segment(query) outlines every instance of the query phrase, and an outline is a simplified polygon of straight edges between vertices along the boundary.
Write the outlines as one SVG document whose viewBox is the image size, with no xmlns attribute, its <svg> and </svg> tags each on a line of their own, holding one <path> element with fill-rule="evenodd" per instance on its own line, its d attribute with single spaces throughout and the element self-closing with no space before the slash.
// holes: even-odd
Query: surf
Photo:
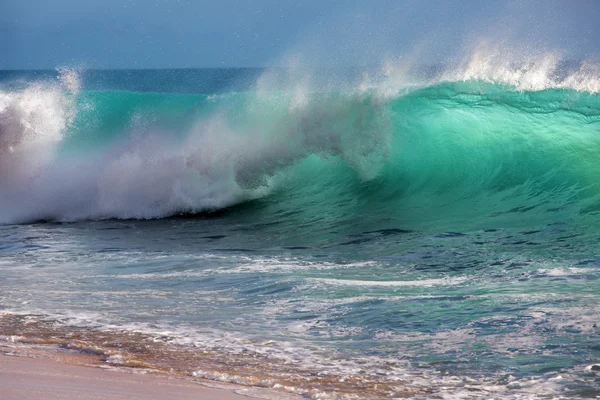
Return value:
<svg viewBox="0 0 600 400">
<path fill-rule="evenodd" d="M 123 90 L 86 90 L 77 72 L 62 70 L 57 81 L 28 83 L 18 88 L 3 88 L 0 98 L 0 147 L 1 223 L 41 220 L 72 221 L 90 219 L 151 219 L 226 209 L 247 202 L 257 203 L 256 217 L 269 220 L 293 212 L 298 222 L 316 220 L 326 213 L 329 226 L 351 218 L 372 229 L 384 224 L 381 215 L 412 229 L 423 229 L 432 225 L 476 229 L 482 216 L 498 225 L 531 224 L 557 218 L 572 221 L 591 219 L 599 207 L 600 107 L 597 67 L 588 61 L 562 72 L 558 59 L 548 56 L 520 64 L 499 63 L 478 53 L 463 65 L 448 67 L 427 78 L 398 80 L 398 70 L 388 67 L 343 87 L 312 89 L 305 79 L 285 87 L 269 87 L 272 72 L 266 71 L 250 91 L 207 93 L 134 92 Z"/>
</svg>

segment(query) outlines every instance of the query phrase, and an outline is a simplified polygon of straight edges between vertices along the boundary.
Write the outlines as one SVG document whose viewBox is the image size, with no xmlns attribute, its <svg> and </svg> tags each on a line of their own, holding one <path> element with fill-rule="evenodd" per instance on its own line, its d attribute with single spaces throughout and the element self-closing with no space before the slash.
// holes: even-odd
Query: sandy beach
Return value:
<svg viewBox="0 0 600 400">
<path fill-rule="evenodd" d="M 173 377 L 150 374 L 138 374 L 66 363 L 50 359 L 0 355 L 0 391 L 3 400 L 25 400 L 44 399 L 48 400 L 77 399 L 83 400 L 160 399 L 246 400 L 250 397 L 238 393 L 253 390 L 243 387 L 227 389 L 214 388 L 201 385 L 179 377 Z M 270 395 L 265 393 L 259 397 L 275 399 L 281 397 L 275 392 Z M 280 395 L 285 398 L 292 398 L 285 394 Z"/>
</svg>

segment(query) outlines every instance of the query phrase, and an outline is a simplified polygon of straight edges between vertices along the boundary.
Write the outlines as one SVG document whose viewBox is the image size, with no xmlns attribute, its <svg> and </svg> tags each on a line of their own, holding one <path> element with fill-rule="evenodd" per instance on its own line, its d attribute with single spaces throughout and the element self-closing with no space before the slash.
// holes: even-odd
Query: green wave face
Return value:
<svg viewBox="0 0 600 400">
<path fill-rule="evenodd" d="M 430 219 L 435 224 L 445 223 L 438 218 L 451 218 L 452 223 L 475 225 L 531 224 L 538 219 L 555 218 L 569 218 L 593 211 L 598 200 L 600 171 L 599 96 L 564 90 L 548 90 L 537 92 L 516 92 L 488 84 L 474 83 L 440 84 L 395 100 L 390 106 L 393 134 L 392 152 L 381 177 L 380 192 L 390 199 L 395 198 L 395 205 L 390 208 L 398 212 L 406 203 L 418 215 L 415 221 Z M 482 221 L 469 219 L 484 217 Z"/>
</svg>

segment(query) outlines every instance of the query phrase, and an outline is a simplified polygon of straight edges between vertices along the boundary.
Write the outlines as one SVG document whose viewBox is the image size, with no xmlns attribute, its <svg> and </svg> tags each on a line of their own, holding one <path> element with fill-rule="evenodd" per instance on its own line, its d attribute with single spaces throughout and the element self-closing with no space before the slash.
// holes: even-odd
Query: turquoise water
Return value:
<svg viewBox="0 0 600 400">
<path fill-rule="evenodd" d="M 423 398 L 588 398 L 600 395 L 600 378 L 591 366 L 600 362 L 598 315 L 600 176 L 600 97 L 593 87 L 598 78 L 575 69 L 559 77 L 547 76 L 543 84 L 499 79 L 494 76 L 463 79 L 434 73 L 411 84 L 395 85 L 381 78 L 358 85 L 364 74 L 349 74 L 336 85 L 297 83 L 270 71 L 186 71 L 176 87 L 176 72 L 153 72 L 157 90 L 152 90 L 147 73 L 127 72 L 81 73 L 66 70 L 57 80 L 49 74 L 6 76 L 0 104 L 0 306 L 6 312 L 32 314 L 91 329 L 122 329 L 172 333 L 180 344 L 220 351 L 226 358 L 247 351 L 278 360 L 323 374 L 367 377 L 374 382 L 436 388 Z M 238 381 L 234 373 L 220 380 Z M 196 375 L 215 377 L 205 370 Z"/>
</svg>

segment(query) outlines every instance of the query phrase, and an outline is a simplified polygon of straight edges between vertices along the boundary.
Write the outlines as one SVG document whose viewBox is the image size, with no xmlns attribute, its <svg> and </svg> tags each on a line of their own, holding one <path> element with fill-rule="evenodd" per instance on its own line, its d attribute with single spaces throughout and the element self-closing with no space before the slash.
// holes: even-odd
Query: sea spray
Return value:
<svg viewBox="0 0 600 400">
<path fill-rule="evenodd" d="M 76 114 L 74 99 L 79 89 L 78 78 L 72 71 L 63 70 L 60 74 L 58 83 L 33 83 L 19 90 L 0 91 L 0 182 L 6 185 L 28 180 L 38 174 L 51 163 L 56 149 L 66 133 Z M 5 194 L 9 189 L 5 187 L 3 191 Z"/>
</svg>

